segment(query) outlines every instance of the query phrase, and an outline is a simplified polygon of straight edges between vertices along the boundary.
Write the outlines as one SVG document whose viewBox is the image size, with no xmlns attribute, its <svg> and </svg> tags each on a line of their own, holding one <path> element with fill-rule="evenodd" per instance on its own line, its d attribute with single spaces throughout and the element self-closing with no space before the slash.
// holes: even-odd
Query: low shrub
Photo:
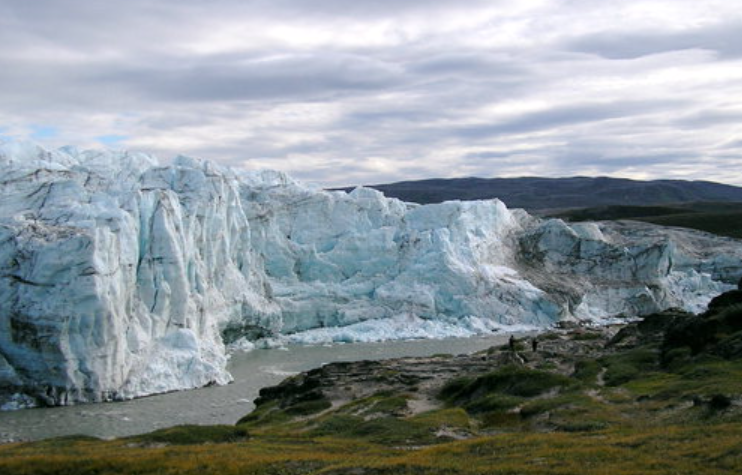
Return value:
<svg viewBox="0 0 742 475">
<path fill-rule="evenodd" d="M 504 394 L 494 393 L 485 395 L 484 397 L 478 398 L 469 403 L 464 406 L 467 412 L 474 414 L 478 413 L 498 411 L 506 411 L 519 405 L 523 400 L 523 398 L 508 395 Z"/>
<path fill-rule="evenodd" d="M 482 415 L 481 418 L 482 428 L 518 428 L 521 424 L 521 416 L 515 412 L 491 412 Z"/>
<path fill-rule="evenodd" d="M 618 386 L 633 380 L 641 374 L 641 369 L 634 365 L 629 363 L 618 362 L 608 366 L 607 370 L 604 377 L 604 381 L 607 386 Z"/>
<path fill-rule="evenodd" d="M 488 392 L 494 391 L 521 397 L 534 397 L 555 388 L 571 385 L 573 381 L 564 376 L 554 373 L 512 366 L 509 366 L 477 378 L 469 389 L 474 392 L 481 390 Z"/>
<path fill-rule="evenodd" d="M 319 399 L 317 400 L 301 402 L 288 407 L 283 410 L 286 414 L 294 416 L 304 416 L 314 414 L 330 408 L 332 405 L 330 401 L 326 399 Z"/>
<path fill-rule="evenodd" d="M 452 400 L 461 396 L 465 391 L 469 387 L 473 384 L 475 378 L 469 377 L 460 377 L 451 379 L 444 384 L 439 393 L 439 398 L 443 400 Z"/>
<path fill-rule="evenodd" d="M 607 428 L 609 425 L 602 421 L 581 421 L 577 422 L 571 422 L 557 425 L 557 430 L 568 432 L 588 432 L 602 430 Z"/>
<path fill-rule="evenodd" d="M 572 340 L 581 341 L 589 341 L 598 340 L 603 338 L 603 334 L 600 332 L 591 332 L 578 332 L 572 335 Z"/>
<path fill-rule="evenodd" d="M 415 420 L 404 419 L 393 417 L 382 417 L 364 421 L 362 417 L 338 414 L 329 416 L 318 424 L 309 434 L 313 436 L 325 436 L 361 439 L 376 443 L 389 444 L 428 444 L 437 441 L 434 432 L 428 425 Z"/>
<path fill-rule="evenodd" d="M 659 354 L 657 350 L 650 348 L 641 347 L 639 348 L 600 358 L 599 362 L 607 368 L 604 377 L 605 384 L 609 386 L 617 386 L 628 382 L 640 376 L 641 374 L 655 371 L 659 366 Z"/>
<path fill-rule="evenodd" d="M 598 375 L 599 375 L 602 369 L 602 365 L 593 359 L 586 359 L 582 360 L 578 360 L 575 364 L 573 375 L 571 376 L 585 383 L 592 384 L 596 383 Z"/>
<path fill-rule="evenodd" d="M 222 425 L 212 425 L 208 426 L 194 425 L 181 425 L 158 430 L 150 433 L 132 437 L 128 439 L 144 444 L 153 443 L 160 443 L 178 445 L 186 445 L 210 443 L 227 443 L 245 440 L 250 437 L 247 430 L 238 426 Z"/>
<path fill-rule="evenodd" d="M 316 436 L 345 436 L 356 426 L 363 422 L 363 418 L 357 416 L 342 414 L 333 414 L 319 421 L 318 425 L 311 431 L 311 435 Z"/>
</svg>

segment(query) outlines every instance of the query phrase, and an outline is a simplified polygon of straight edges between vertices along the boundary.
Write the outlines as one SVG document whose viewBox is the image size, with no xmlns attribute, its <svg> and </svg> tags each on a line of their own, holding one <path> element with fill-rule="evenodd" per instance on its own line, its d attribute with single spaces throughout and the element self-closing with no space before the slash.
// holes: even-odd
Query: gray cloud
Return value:
<svg viewBox="0 0 742 475">
<path fill-rule="evenodd" d="M 590 34 L 568 42 L 566 48 L 576 51 L 596 54 L 609 59 L 630 59 L 650 55 L 682 50 L 694 49 L 711 50 L 723 58 L 739 58 L 742 54 L 742 22 L 735 21 L 730 23 L 718 24 L 708 27 L 677 31 L 619 31 L 603 33 Z"/>
<path fill-rule="evenodd" d="M 382 0 L 349 2 L 342 0 L 264 0 L 259 2 L 262 8 L 279 12 L 290 15 L 296 15 L 299 10 L 302 14 L 352 18 L 363 17 L 388 18 L 404 13 L 424 13 L 439 10 L 477 10 L 484 6 L 494 6 L 504 2 L 496 0 L 470 0 L 463 2 L 456 0 Z"/>
<path fill-rule="evenodd" d="M 328 54 L 320 56 L 312 55 L 292 55 L 276 58 L 223 61 L 203 60 L 194 65 L 163 67 L 148 67 L 117 71 L 108 71 L 97 77 L 92 77 L 90 82 L 119 83 L 121 88 L 130 88 L 135 94 L 138 90 L 149 99 L 183 101 L 209 101 L 293 99 L 302 98 L 311 100 L 328 95 L 342 94 L 347 91 L 361 91 L 378 90 L 392 87 L 399 82 L 394 67 L 372 59 L 357 56 Z"/>
<path fill-rule="evenodd" d="M 674 121 L 676 126 L 688 129 L 696 129 L 716 126 L 728 124 L 742 124 L 742 110 L 735 111 L 715 110 L 705 110 L 703 111 L 695 112 L 679 118 Z"/>
<path fill-rule="evenodd" d="M 409 70 L 413 72 L 424 75 L 452 75 L 467 78 L 489 76 L 494 76 L 498 81 L 519 80 L 529 76 L 531 72 L 525 66 L 512 59 L 482 52 L 476 53 L 465 51 L 455 51 L 425 57 L 411 64 Z"/>
<path fill-rule="evenodd" d="M 503 134 L 517 134 L 585 123 L 593 123 L 607 120 L 641 115 L 667 109 L 676 104 L 672 101 L 648 101 L 630 101 L 589 104 L 577 104 L 565 106 L 560 106 L 545 110 L 521 115 L 512 119 L 497 123 L 470 125 L 453 129 L 453 133 L 464 138 L 477 139 Z"/>
<path fill-rule="evenodd" d="M 652 13 L 638 0 L 605 7 L 594 2 L 564 0 L 541 5 L 509 0 L 398 0 L 349 2 L 337 0 L 181 0 L 106 2 L 91 0 L 6 0 L 0 4 L 0 133 L 3 137 L 36 139 L 47 145 L 118 146 L 170 156 L 182 153 L 201 156 L 240 168 L 273 167 L 307 180 L 332 185 L 450 176 L 617 174 L 635 177 L 713 177 L 742 185 L 740 138 L 742 134 L 742 23 L 733 6 L 716 0 L 704 10 L 691 0 L 676 0 L 672 9 Z M 663 18 L 672 11 L 675 20 L 704 26 L 683 30 Z"/>
</svg>

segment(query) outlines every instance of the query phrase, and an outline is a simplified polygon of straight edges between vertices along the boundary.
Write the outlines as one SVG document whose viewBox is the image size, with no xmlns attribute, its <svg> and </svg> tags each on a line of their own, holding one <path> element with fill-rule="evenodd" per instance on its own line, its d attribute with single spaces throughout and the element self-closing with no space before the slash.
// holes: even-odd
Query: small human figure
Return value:
<svg viewBox="0 0 742 475">
<path fill-rule="evenodd" d="M 515 345 L 516 341 L 515 337 L 511 334 L 509 340 L 509 347 L 511 351 L 515 352 Z"/>
<path fill-rule="evenodd" d="M 538 348 L 538 342 L 537 338 L 534 337 L 532 340 L 532 350 L 533 352 L 537 352 Z"/>
</svg>

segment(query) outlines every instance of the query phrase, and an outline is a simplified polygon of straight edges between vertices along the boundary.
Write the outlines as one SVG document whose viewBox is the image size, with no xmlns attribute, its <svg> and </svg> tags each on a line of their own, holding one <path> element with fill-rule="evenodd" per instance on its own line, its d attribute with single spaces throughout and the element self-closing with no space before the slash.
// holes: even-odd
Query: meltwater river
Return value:
<svg viewBox="0 0 742 475">
<path fill-rule="evenodd" d="M 474 352 L 505 343 L 510 334 L 502 333 L 483 337 L 421 340 L 358 344 L 341 344 L 329 346 L 293 346 L 286 349 L 255 350 L 250 352 L 233 354 L 228 367 L 235 380 L 232 384 L 171 393 L 121 402 L 32 409 L 0 413 L 0 442 L 31 440 L 74 434 L 82 434 L 105 438 L 133 435 L 179 424 L 233 424 L 253 409 L 253 401 L 262 387 L 274 385 L 293 374 L 320 366 L 328 362 L 391 358 L 406 356 L 427 356 L 443 353 L 457 354 Z"/>
</svg>

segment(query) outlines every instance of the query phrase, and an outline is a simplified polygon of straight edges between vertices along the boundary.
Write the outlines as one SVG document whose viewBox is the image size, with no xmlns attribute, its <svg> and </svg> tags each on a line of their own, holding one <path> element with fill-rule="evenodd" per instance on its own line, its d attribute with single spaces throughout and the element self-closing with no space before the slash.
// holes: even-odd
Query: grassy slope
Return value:
<svg viewBox="0 0 742 475">
<path fill-rule="evenodd" d="M 736 203 L 721 203 L 700 202 L 671 206 L 610 206 L 580 209 L 560 213 L 553 216 L 571 221 L 628 219 L 647 222 L 667 226 L 673 226 L 691 228 L 729 237 L 742 238 L 742 204 Z"/>
<path fill-rule="evenodd" d="M 404 392 L 380 392 L 365 398 L 333 406 L 313 387 L 311 392 L 291 394 L 291 399 L 267 399 L 236 426 L 179 427 L 110 442 L 87 438 L 67 438 L 0 446 L 0 474 L 24 474 L 215 473 L 222 474 L 388 473 L 393 474 L 703 474 L 742 474 L 742 307 L 733 302 L 699 319 L 686 316 L 657 316 L 608 340 L 598 332 L 544 336 L 540 354 L 523 353 L 530 361 L 525 365 L 494 366 L 493 371 L 447 379 L 440 390 L 440 407 L 412 415 L 406 409 L 415 396 L 415 386 Z M 505 348 L 490 351 L 494 358 L 508 354 Z"/>
<path fill-rule="evenodd" d="M 718 235 L 738 238 L 742 238 L 742 212 L 705 213 L 699 212 L 698 213 L 680 214 L 664 216 L 657 216 L 645 218 L 639 218 L 638 220 L 666 226 L 672 226 L 683 227 L 700 230 L 713 233 Z"/>
</svg>

